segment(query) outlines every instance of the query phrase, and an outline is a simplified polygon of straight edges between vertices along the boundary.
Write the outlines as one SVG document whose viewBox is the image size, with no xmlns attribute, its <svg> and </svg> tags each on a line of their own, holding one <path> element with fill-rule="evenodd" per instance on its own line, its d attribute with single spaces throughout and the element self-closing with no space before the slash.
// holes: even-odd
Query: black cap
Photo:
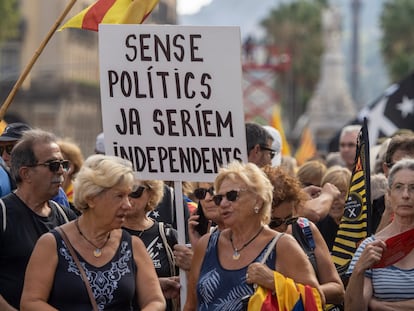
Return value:
<svg viewBox="0 0 414 311">
<path fill-rule="evenodd" d="M 20 139 L 24 131 L 31 130 L 31 127 L 24 123 L 18 122 L 14 123 L 11 123 L 6 127 L 4 131 L 0 136 L 0 142 L 13 141 L 21 140 Z"/>
</svg>

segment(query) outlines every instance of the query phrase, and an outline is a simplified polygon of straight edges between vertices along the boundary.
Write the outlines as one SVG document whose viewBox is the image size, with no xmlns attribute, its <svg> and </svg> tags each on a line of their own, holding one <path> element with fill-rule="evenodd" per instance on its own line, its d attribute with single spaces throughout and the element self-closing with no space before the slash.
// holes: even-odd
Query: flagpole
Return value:
<svg viewBox="0 0 414 311">
<path fill-rule="evenodd" d="M 29 63 L 28 63 L 16 82 L 13 87 L 0 109 L 0 120 L 3 120 L 5 114 L 7 110 L 15 96 L 18 90 L 21 86 L 35 63 L 49 41 L 73 6 L 77 0 L 71 0 L 57 20 L 44 39 L 37 50 L 36 50 Z"/>
</svg>

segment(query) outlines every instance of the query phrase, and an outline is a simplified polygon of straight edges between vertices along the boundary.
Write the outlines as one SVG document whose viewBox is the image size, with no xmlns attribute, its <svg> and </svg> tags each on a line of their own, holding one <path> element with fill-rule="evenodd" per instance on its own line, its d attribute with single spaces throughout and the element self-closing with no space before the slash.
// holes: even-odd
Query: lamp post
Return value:
<svg viewBox="0 0 414 311">
<path fill-rule="evenodd" d="M 360 71 L 359 48 L 359 15 L 361 7 L 361 0 L 351 0 L 352 22 L 352 34 L 351 57 L 351 91 L 353 99 L 356 104 L 357 111 L 361 110 L 362 106 L 361 101 L 359 97 L 359 85 Z"/>
</svg>

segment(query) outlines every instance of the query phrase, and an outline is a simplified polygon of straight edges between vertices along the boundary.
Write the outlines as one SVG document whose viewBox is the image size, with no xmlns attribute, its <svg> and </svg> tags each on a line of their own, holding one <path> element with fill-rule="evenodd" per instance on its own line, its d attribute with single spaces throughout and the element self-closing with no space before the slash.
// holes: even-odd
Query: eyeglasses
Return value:
<svg viewBox="0 0 414 311">
<path fill-rule="evenodd" d="M 198 188 L 194 190 L 194 195 L 198 200 L 202 200 L 205 199 L 207 193 L 211 194 L 210 195 L 210 196 L 214 196 L 214 187 L 211 187 L 207 189 L 205 188 Z"/>
<path fill-rule="evenodd" d="M 414 195 L 414 184 L 406 184 L 398 183 L 394 185 L 393 185 L 391 189 L 393 191 L 399 194 L 403 194 L 406 188 L 409 195 Z"/>
<path fill-rule="evenodd" d="M 0 157 L 4 152 L 4 151 L 9 155 L 10 155 L 14 146 L 15 145 L 6 145 L 4 146 L 0 146 Z"/>
<path fill-rule="evenodd" d="M 272 218 L 269 224 L 270 229 L 274 229 L 282 225 L 283 224 L 290 225 L 297 221 L 298 217 L 292 217 L 292 215 L 287 216 L 289 217 L 283 218 Z"/>
<path fill-rule="evenodd" d="M 139 186 L 137 189 L 129 194 L 129 197 L 134 198 L 140 198 L 142 195 L 145 189 L 148 189 L 144 186 Z"/>
<path fill-rule="evenodd" d="M 224 196 L 225 196 L 227 200 L 232 202 L 236 201 L 239 196 L 240 192 L 244 191 L 248 191 L 245 189 L 242 189 L 238 190 L 231 190 L 224 194 L 217 194 L 213 196 L 213 200 L 217 206 L 219 206 Z"/>
<path fill-rule="evenodd" d="M 260 149 L 263 150 L 269 151 L 271 159 L 273 159 L 278 152 L 272 149 L 262 145 L 260 145 Z"/>
<path fill-rule="evenodd" d="M 63 171 L 67 172 L 70 166 L 70 161 L 66 160 L 52 160 L 54 161 L 49 161 L 42 163 L 38 163 L 33 165 L 29 165 L 29 167 L 42 166 L 46 166 L 48 167 L 50 171 L 54 173 L 59 171 L 59 170 L 62 165 Z"/>
</svg>

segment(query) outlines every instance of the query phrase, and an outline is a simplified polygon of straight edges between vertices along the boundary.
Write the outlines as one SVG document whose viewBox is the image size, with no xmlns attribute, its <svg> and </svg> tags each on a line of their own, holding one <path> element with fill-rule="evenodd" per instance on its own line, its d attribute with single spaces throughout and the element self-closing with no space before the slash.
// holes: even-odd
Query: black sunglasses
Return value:
<svg viewBox="0 0 414 311">
<path fill-rule="evenodd" d="M 239 193 L 242 191 L 246 191 L 242 189 L 240 190 L 231 190 L 224 194 L 217 194 L 213 196 L 213 201 L 214 201 L 216 205 L 220 205 L 221 202 L 224 196 L 225 196 L 227 200 L 232 202 L 236 201 L 239 196 Z"/>
<path fill-rule="evenodd" d="M 261 145 L 260 144 L 260 149 L 263 150 L 269 151 L 270 152 L 270 156 L 272 160 L 273 159 L 277 153 L 278 152 L 274 150 L 265 146 Z"/>
<path fill-rule="evenodd" d="M 291 215 L 286 218 L 272 218 L 269 224 L 270 229 L 274 229 L 282 225 L 283 224 L 290 225 L 296 222 L 298 218 L 299 217 L 292 217 L 292 215 Z"/>
<path fill-rule="evenodd" d="M 4 151 L 8 154 L 10 155 L 14 146 L 15 145 L 6 145 L 4 146 L 0 146 L 0 156 L 2 155 Z"/>
<path fill-rule="evenodd" d="M 214 187 L 211 187 L 207 189 L 205 188 L 198 188 L 194 190 L 194 196 L 199 200 L 203 200 L 206 196 L 207 192 L 208 194 L 209 192 L 210 196 L 214 196 Z"/>
<path fill-rule="evenodd" d="M 139 186 L 137 189 L 129 194 L 129 197 L 134 198 L 140 198 L 142 195 L 145 189 L 148 189 L 144 186 Z"/>
<path fill-rule="evenodd" d="M 50 171 L 54 173 L 59 171 L 59 170 L 62 165 L 63 171 L 67 172 L 70 166 L 70 161 L 68 160 L 52 160 L 54 161 L 49 161 L 42 163 L 38 163 L 33 165 L 29 165 L 29 167 L 42 166 L 46 166 L 48 167 Z"/>
</svg>

